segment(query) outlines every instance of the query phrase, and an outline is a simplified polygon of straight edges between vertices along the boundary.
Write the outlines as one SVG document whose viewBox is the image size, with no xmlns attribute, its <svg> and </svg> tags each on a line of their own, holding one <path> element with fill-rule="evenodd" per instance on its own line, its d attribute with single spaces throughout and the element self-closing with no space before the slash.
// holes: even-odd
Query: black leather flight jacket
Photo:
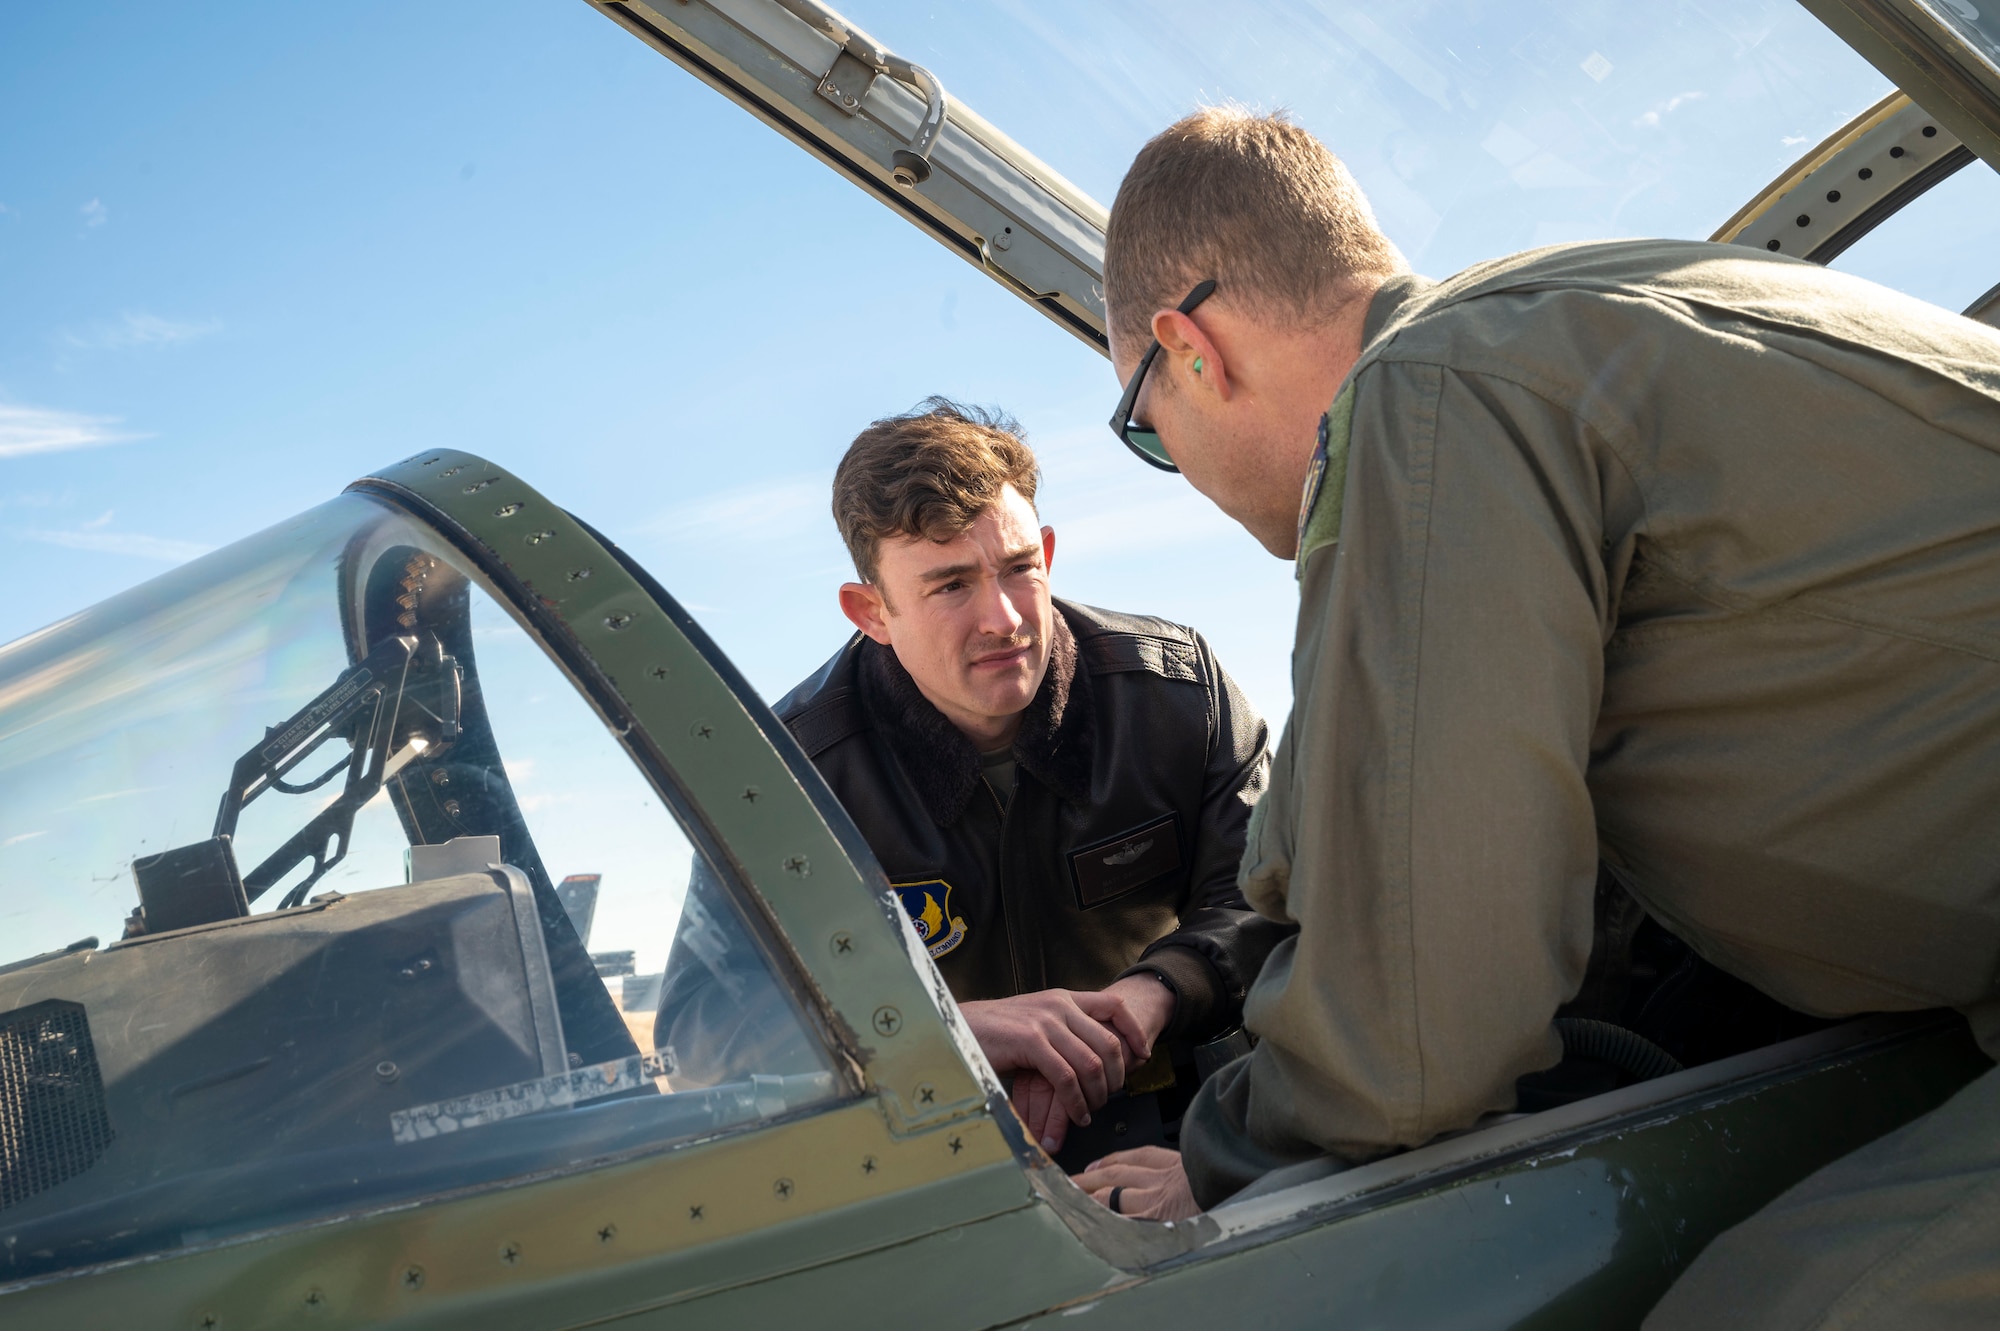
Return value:
<svg viewBox="0 0 2000 1331">
<path fill-rule="evenodd" d="M 1176 624 L 1058 601 L 1048 671 L 1014 744 L 1016 785 L 1005 808 L 983 780 L 975 746 L 924 698 L 893 653 L 859 634 L 775 707 L 856 822 L 899 894 L 956 998 L 966 1002 L 1055 987 L 1094 991 L 1129 973 L 1154 971 L 1176 992 L 1178 1002 L 1166 1038 L 1199 1043 L 1238 1024 L 1243 996 L 1272 947 L 1292 929 L 1253 913 L 1235 884 L 1249 816 L 1268 775 L 1267 728 L 1197 633 Z"/>
</svg>

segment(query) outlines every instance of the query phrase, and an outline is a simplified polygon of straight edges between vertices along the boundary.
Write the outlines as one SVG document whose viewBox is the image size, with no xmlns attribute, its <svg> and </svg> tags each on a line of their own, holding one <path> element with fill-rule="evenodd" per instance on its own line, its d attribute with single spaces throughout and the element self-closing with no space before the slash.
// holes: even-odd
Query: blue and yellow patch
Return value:
<svg viewBox="0 0 2000 1331">
<path fill-rule="evenodd" d="M 892 888 L 911 919 L 917 934 L 933 960 L 940 958 L 953 950 L 963 942 L 968 930 L 964 919 L 950 914 L 951 886 L 940 878 L 905 884 L 892 884 Z"/>
</svg>

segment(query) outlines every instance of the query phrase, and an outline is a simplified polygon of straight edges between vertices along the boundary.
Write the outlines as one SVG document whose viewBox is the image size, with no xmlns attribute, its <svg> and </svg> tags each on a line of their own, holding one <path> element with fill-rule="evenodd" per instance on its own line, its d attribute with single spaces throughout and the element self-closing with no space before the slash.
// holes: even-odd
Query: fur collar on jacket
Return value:
<svg viewBox="0 0 2000 1331">
<path fill-rule="evenodd" d="M 931 818 L 939 826 L 950 826 L 962 816 L 981 780 L 979 754 L 972 742 L 924 697 L 892 650 L 865 639 L 861 643 L 858 675 L 864 707 L 904 768 Z M 1076 639 L 1059 608 L 1054 614 L 1048 663 L 1043 683 L 1025 711 L 1013 751 L 1016 762 L 1062 798 L 1075 802 L 1088 796 L 1094 727 L 1089 674 L 1079 670 Z"/>
</svg>

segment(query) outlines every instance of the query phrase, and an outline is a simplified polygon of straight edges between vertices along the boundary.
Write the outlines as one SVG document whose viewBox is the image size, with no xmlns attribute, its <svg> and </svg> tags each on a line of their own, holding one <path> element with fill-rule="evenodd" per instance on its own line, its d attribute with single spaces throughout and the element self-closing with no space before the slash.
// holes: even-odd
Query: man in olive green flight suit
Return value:
<svg viewBox="0 0 2000 1331">
<path fill-rule="evenodd" d="M 1211 1078 L 1187 1116 L 1182 1149 L 1100 1164 L 1086 1186 L 1124 1185 L 1126 1212 L 1170 1216 L 1217 1203 L 1270 1169 L 1326 1152 L 1360 1162 L 1513 1107 L 1515 1079 L 1560 1058 L 1550 1019 L 1583 978 L 1600 856 L 1656 918 L 1711 961 L 1793 1007 L 1824 1016 L 1947 1006 L 1964 1011 L 1989 1054 L 2000 1044 L 2000 333 L 1846 275 L 1736 247 L 1659 240 L 1562 246 L 1481 265 L 1440 284 L 1411 276 L 1338 160 L 1292 124 L 1218 109 L 1191 116 L 1146 145 L 1120 191 L 1107 235 L 1106 280 L 1114 361 L 1129 390 L 1115 427 L 1135 449 L 1158 449 L 1275 554 L 1299 561 L 1294 710 L 1251 831 L 1241 881 L 1254 908 L 1302 927 L 1269 960 L 1245 1004 L 1257 1051 Z M 2000 1071 L 1925 1118 L 1817 1174 L 1711 1246 L 1653 1314 L 1655 1327 L 2000 1324 Z"/>
</svg>

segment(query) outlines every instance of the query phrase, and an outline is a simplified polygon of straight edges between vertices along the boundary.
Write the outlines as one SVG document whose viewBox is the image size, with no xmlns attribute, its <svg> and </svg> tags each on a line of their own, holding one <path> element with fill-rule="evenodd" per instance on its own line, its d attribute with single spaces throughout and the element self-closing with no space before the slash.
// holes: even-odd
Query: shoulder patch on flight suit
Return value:
<svg viewBox="0 0 2000 1331">
<path fill-rule="evenodd" d="M 940 878 L 909 883 L 890 885 L 913 922 L 915 930 L 933 961 L 958 948 L 967 936 L 967 926 L 962 917 L 952 916 L 950 912 L 951 886 Z"/>
<path fill-rule="evenodd" d="M 1170 814 L 1069 854 L 1070 868 L 1080 907 L 1086 910 L 1102 905 L 1183 865 L 1179 841 L 1179 814 Z"/>
<path fill-rule="evenodd" d="M 1299 519 L 1295 576 L 1300 576 L 1308 556 L 1324 546 L 1336 544 L 1340 533 L 1350 437 L 1354 407 L 1354 387 L 1351 377 L 1321 420 L 1319 438 L 1302 495 Z"/>
</svg>

